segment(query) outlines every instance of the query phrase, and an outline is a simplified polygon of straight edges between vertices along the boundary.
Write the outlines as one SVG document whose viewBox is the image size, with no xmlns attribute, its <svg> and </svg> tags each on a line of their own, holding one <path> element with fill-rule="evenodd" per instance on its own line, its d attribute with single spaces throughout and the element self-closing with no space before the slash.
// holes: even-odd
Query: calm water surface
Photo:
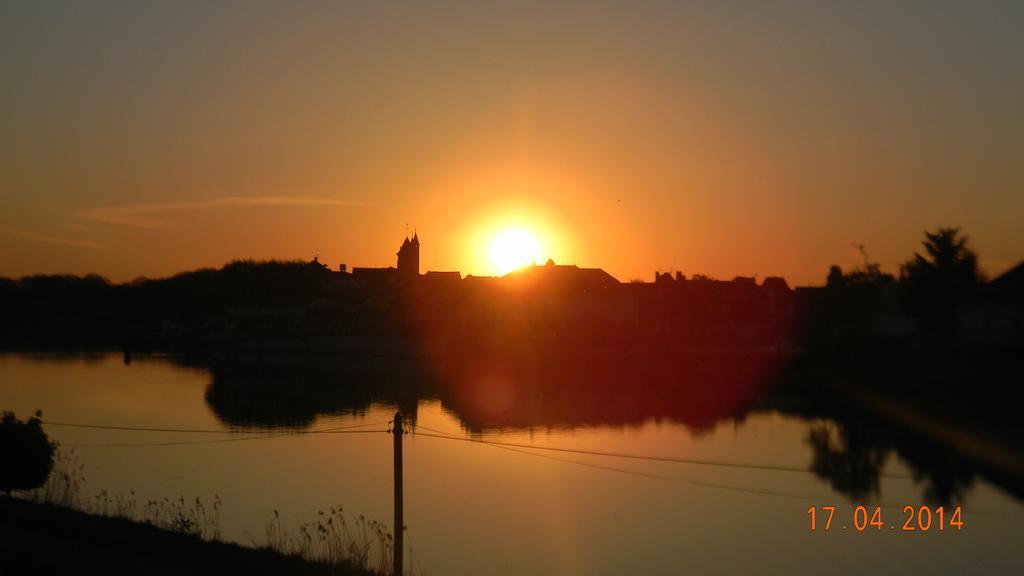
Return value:
<svg viewBox="0 0 1024 576">
<path fill-rule="evenodd" d="M 902 524 L 901 506 L 924 504 L 922 486 L 907 478 L 882 477 L 879 496 L 854 502 L 811 473 L 664 463 L 555 452 L 526 453 L 475 443 L 410 435 L 405 442 L 406 521 L 416 568 L 431 574 L 678 574 L 729 574 L 752 570 L 762 574 L 834 573 L 1024 573 L 1020 531 L 1024 516 L 1021 502 L 980 478 L 966 489 L 963 501 L 964 530 L 907 534 L 898 530 L 810 532 L 806 510 L 809 505 L 838 505 L 837 522 L 851 517 L 853 504 L 885 505 L 886 524 Z M 274 509 L 291 527 L 314 519 L 318 511 L 333 506 L 391 524 L 392 437 L 382 433 L 297 435 L 232 442 L 156 446 L 151 444 L 217 439 L 221 436 L 95 430 L 49 426 L 46 432 L 74 451 L 85 467 L 85 494 L 134 492 L 137 500 L 185 497 L 222 498 L 221 528 L 228 540 L 261 544 Z M 38 407 L 50 421 L 175 428 L 231 429 L 206 401 L 211 371 L 184 366 L 166 358 L 142 358 L 125 365 L 121 354 L 67 357 L 8 354 L 0 356 L 0 407 L 26 417 Z M 468 433 L 457 415 L 435 400 L 421 399 L 415 411 L 416 430 L 535 445 L 805 468 L 812 460 L 808 431 L 824 423 L 761 410 L 696 432 L 669 419 L 652 418 L 631 426 L 539 426 Z M 366 430 L 385 430 L 397 406 L 374 401 L 365 406 L 316 416 L 308 425 L 315 429 L 364 424 Z M 907 476 L 911 470 L 898 458 L 891 457 L 882 472 L 888 476 Z"/>
</svg>

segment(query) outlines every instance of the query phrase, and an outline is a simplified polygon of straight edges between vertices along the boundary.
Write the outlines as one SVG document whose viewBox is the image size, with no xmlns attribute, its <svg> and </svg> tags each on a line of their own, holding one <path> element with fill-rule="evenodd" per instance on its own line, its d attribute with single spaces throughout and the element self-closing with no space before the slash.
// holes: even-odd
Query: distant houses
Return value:
<svg viewBox="0 0 1024 576">
<path fill-rule="evenodd" d="M 959 307 L 957 311 L 957 341 L 962 346 L 974 348 L 1013 349 L 1024 349 L 1024 261 L 1017 265 L 985 285 L 978 303 Z"/>
<path fill-rule="evenodd" d="M 415 232 L 412 238 L 406 236 L 397 253 L 397 267 L 378 268 L 368 267 L 354 267 L 351 274 L 352 280 L 370 285 L 389 286 L 402 282 L 416 281 L 420 276 L 419 272 L 420 264 L 420 242 L 418 236 Z M 344 274 L 347 265 L 341 264 L 339 268 L 339 273 Z"/>
<path fill-rule="evenodd" d="M 343 303 L 335 307 L 322 298 L 314 308 L 317 314 L 344 316 L 333 325 L 349 326 L 352 333 L 418 334 L 422 336 L 473 335 L 492 339 L 568 338 L 582 342 L 632 341 L 693 348 L 738 347 L 793 348 L 858 329 L 866 337 L 918 346 L 922 340 L 922 321 L 904 312 L 896 280 L 853 286 L 837 295 L 834 287 L 791 287 L 784 278 L 772 276 L 760 280 L 742 275 L 723 281 L 700 275 L 688 277 L 681 272 L 655 272 L 653 282 L 622 283 L 602 269 L 548 262 L 524 267 L 500 277 L 465 276 L 456 271 L 419 271 L 421 240 L 416 234 L 404 239 L 398 251 L 396 267 L 347 269 L 343 264 L 336 273 L 315 258 L 309 265 L 334 279 L 333 297 Z M 967 349 L 1024 349 L 1024 262 L 984 285 L 977 297 L 955 309 L 956 344 Z"/>
<path fill-rule="evenodd" d="M 777 346 L 788 343 L 798 294 L 781 277 L 768 277 L 759 283 L 751 277 L 739 277 L 727 282 L 699 276 L 690 279 L 681 273 L 655 273 L 655 282 L 622 283 L 602 269 L 560 264 L 550 261 L 521 268 L 500 277 L 463 276 L 456 271 L 419 271 L 421 242 L 417 234 L 404 239 L 397 253 L 397 267 L 377 268 L 355 267 L 349 275 L 342 266 L 333 274 L 341 286 L 350 285 L 366 301 L 387 299 L 412 330 L 431 335 L 467 332 L 510 335 L 510 331 L 538 338 L 566 336 L 587 340 L 645 337 L 701 345 Z"/>
</svg>

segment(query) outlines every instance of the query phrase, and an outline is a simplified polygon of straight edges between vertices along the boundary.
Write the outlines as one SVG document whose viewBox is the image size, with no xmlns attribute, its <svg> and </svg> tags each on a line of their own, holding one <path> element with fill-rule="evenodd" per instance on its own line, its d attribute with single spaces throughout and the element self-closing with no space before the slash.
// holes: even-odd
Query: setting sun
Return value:
<svg viewBox="0 0 1024 576">
<path fill-rule="evenodd" d="M 425 2 L 0 1 L 0 483 L 0 576 L 71 573 L 413 574 L 533 576 L 771 572 L 769 576 L 900 571 L 900 576 L 967 573 L 1024 575 L 1024 225 L 1024 33 L 1024 1 L 838 2 L 691 1 Z"/>
<path fill-rule="evenodd" d="M 536 238 L 528 232 L 520 229 L 510 229 L 498 233 L 490 243 L 490 254 L 492 263 L 498 274 L 502 275 L 535 262 L 540 257 L 541 251 L 540 245 Z"/>
</svg>

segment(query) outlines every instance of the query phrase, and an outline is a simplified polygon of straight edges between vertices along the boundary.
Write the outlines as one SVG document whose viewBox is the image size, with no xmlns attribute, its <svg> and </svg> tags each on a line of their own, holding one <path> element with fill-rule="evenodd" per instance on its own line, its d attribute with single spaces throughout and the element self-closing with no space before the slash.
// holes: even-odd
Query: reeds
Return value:
<svg viewBox="0 0 1024 576">
<path fill-rule="evenodd" d="M 64 451 L 58 447 L 52 472 L 45 485 L 25 495 L 30 500 L 74 509 L 94 515 L 123 518 L 152 525 L 171 532 L 190 535 L 209 541 L 219 541 L 222 537 L 220 522 L 221 498 L 215 495 L 209 507 L 198 497 L 190 501 L 181 496 L 175 499 L 148 500 L 140 505 L 133 489 L 126 494 L 112 494 L 102 489 L 90 498 L 83 497 L 84 467 L 78 460 L 74 450 Z M 300 557 L 310 562 L 341 567 L 350 567 L 381 574 L 391 574 L 394 541 L 391 532 L 384 524 L 361 515 L 349 518 L 341 506 L 318 511 L 316 520 L 301 524 L 294 530 L 285 527 L 276 509 L 265 527 L 265 547 L 284 554 Z"/>
<path fill-rule="evenodd" d="M 84 480 L 84 465 L 78 462 L 74 449 L 66 452 L 58 446 L 54 452 L 54 463 L 51 472 L 43 486 L 28 493 L 28 498 L 34 501 L 56 505 L 69 508 L 80 509 L 82 503 L 80 499 L 81 486 Z"/>
<path fill-rule="evenodd" d="M 83 498 L 84 466 L 78 461 L 74 450 L 65 451 L 58 448 L 55 453 L 53 470 L 43 486 L 28 493 L 28 500 L 70 508 L 94 515 L 123 518 L 139 522 L 144 522 L 168 531 L 196 536 L 206 540 L 220 540 L 220 515 L 221 499 L 215 495 L 210 510 L 198 497 L 188 504 L 182 495 L 177 499 L 148 500 L 140 507 L 133 489 L 127 495 L 119 493 L 112 496 L 105 488 L 89 498 Z"/>
<path fill-rule="evenodd" d="M 275 510 L 266 527 L 267 546 L 277 551 L 300 556 L 309 561 L 334 565 L 344 565 L 384 574 L 391 574 L 393 542 L 393 536 L 384 524 L 360 515 L 351 520 L 345 515 L 341 505 L 324 511 L 318 511 L 317 520 L 299 525 L 297 531 L 290 531 L 282 525 L 279 512 Z"/>
</svg>

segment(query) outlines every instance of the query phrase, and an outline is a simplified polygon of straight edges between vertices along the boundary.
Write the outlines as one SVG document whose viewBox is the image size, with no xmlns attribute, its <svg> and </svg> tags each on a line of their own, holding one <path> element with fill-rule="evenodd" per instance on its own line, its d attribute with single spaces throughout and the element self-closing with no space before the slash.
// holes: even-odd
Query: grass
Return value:
<svg viewBox="0 0 1024 576">
<path fill-rule="evenodd" d="M 311 561 L 332 564 L 346 563 L 361 569 L 390 575 L 392 566 L 393 536 L 383 524 L 360 515 L 350 522 L 340 506 L 326 511 L 318 511 L 318 520 L 300 525 L 297 531 L 292 532 L 282 526 L 279 513 L 275 509 L 273 517 L 266 527 L 266 537 L 269 547 L 282 553 L 296 555 Z"/>
<path fill-rule="evenodd" d="M 134 493 L 110 495 L 105 489 L 88 498 L 82 496 L 85 473 L 73 450 L 67 451 L 58 448 L 53 469 L 46 483 L 38 489 L 23 494 L 20 503 L 7 502 L 4 506 L 37 506 L 42 524 L 32 524 L 42 529 L 48 517 L 53 522 L 77 524 L 101 524 L 115 532 L 135 531 L 156 539 L 182 538 L 217 546 L 228 546 L 263 554 L 273 554 L 315 567 L 320 572 L 292 572 L 327 574 L 392 574 L 393 536 L 383 523 L 362 516 L 348 517 L 340 506 L 319 512 L 316 519 L 291 529 L 284 525 L 276 509 L 265 527 L 266 542 L 245 548 L 221 541 L 220 518 L 221 500 L 217 495 L 209 505 L 198 498 L 187 500 L 182 496 L 176 499 L 149 500 L 140 504 Z M 48 546 L 48 531 L 36 534 L 41 541 L 26 543 L 29 550 Z M 0 529 L 14 530 L 16 523 L 5 517 L 0 522 Z M 68 546 L 66 538 L 49 544 Z M 64 533 L 61 527 L 51 527 L 53 533 Z M 211 552 L 205 552 L 196 558 L 206 558 Z M 0 568 L 5 565 L 0 555 Z M 188 545 L 191 554 L 195 546 Z"/>
<path fill-rule="evenodd" d="M 205 540 L 197 536 L 165 530 L 149 524 L 122 518 L 100 516 L 49 504 L 14 498 L 0 497 L 0 572 L 6 576 L 50 574 L 83 574 L 168 576 L 189 574 L 302 575 L 368 576 L 375 573 L 350 566 L 312 562 L 266 548 L 257 549 L 224 542 Z"/>
</svg>

